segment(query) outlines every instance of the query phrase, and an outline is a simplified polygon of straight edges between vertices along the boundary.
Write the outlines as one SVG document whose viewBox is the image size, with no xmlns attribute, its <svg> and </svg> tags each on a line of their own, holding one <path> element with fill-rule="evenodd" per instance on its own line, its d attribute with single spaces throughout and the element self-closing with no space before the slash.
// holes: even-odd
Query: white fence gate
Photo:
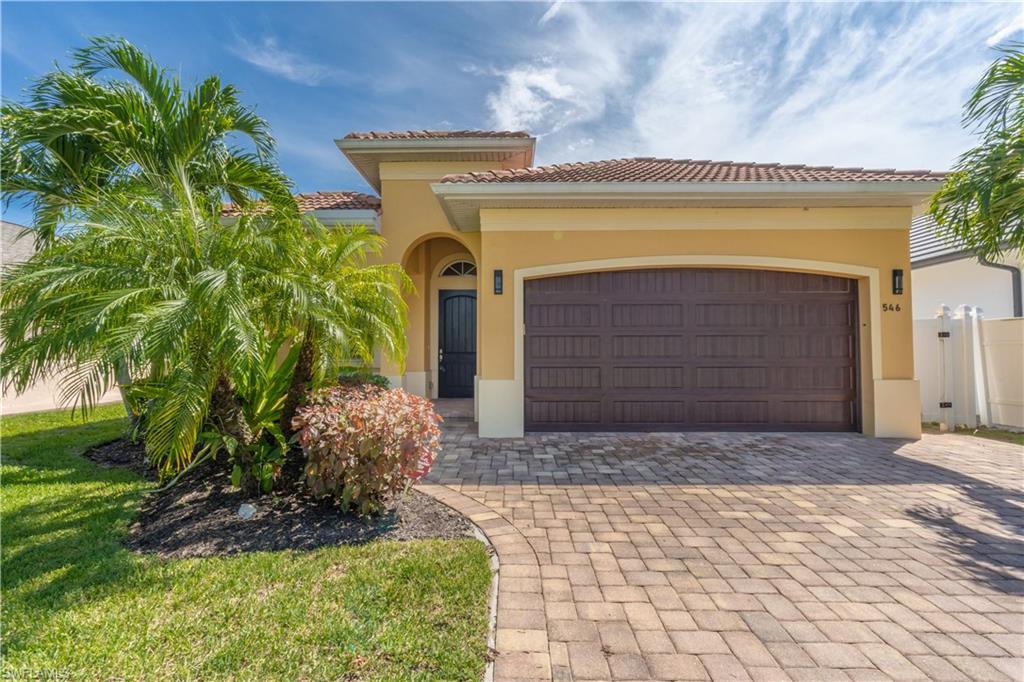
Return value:
<svg viewBox="0 0 1024 682">
<path fill-rule="evenodd" d="M 922 419 L 927 422 L 937 422 L 948 427 L 985 425 L 1024 428 L 1024 318 L 984 319 L 981 308 L 963 305 L 952 314 L 947 306 L 942 306 L 935 319 L 914 320 L 914 346 L 915 368 L 921 389 Z"/>
</svg>

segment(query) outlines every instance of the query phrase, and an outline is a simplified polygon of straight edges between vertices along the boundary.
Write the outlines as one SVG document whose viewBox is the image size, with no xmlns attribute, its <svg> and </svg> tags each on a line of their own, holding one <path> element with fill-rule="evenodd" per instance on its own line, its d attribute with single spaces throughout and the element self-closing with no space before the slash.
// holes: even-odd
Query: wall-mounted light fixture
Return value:
<svg viewBox="0 0 1024 682">
<path fill-rule="evenodd" d="M 903 269 L 892 269 L 892 293 L 896 295 L 902 295 L 904 290 L 904 273 Z"/>
<path fill-rule="evenodd" d="M 494 269 L 494 294 L 499 295 L 503 294 L 503 271 L 500 269 Z"/>
</svg>

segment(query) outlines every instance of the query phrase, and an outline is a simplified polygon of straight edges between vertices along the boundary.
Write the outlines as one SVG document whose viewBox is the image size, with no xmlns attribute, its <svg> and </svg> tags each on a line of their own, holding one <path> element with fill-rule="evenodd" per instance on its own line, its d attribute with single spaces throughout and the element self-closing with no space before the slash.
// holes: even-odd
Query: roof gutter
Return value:
<svg viewBox="0 0 1024 682">
<path fill-rule="evenodd" d="M 392 152 L 398 150 L 405 152 L 419 152 L 454 151 L 470 150 L 479 151 L 534 149 L 537 138 L 529 137 L 500 137 L 466 138 L 375 138 L 371 139 L 353 138 L 340 138 L 335 140 L 336 146 L 343 151 L 364 152 Z"/>
<path fill-rule="evenodd" d="M 983 256 L 979 256 L 978 261 L 980 265 L 1002 270 L 1009 272 L 1011 277 L 1013 315 L 1016 319 L 1024 316 L 1024 303 L 1022 303 L 1022 276 L 1021 269 L 1011 265 L 994 262 Z"/>
<path fill-rule="evenodd" d="M 440 182 L 430 185 L 438 196 L 466 198 L 491 198 L 521 196 L 533 197 L 584 196 L 588 195 L 649 197 L 670 195 L 687 196 L 709 196 L 726 194 L 803 195 L 853 194 L 858 195 L 897 194 L 931 194 L 942 185 L 940 181 L 887 181 L 865 182 L 835 181 L 763 181 L 757 182 L 735 181 L 698 181 L 694 182 Z"/>
</svg>

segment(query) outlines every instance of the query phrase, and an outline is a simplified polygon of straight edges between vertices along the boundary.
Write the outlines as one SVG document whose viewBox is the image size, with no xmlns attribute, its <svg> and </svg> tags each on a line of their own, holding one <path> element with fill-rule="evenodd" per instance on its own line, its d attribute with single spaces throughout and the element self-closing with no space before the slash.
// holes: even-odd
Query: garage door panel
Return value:
<svg viewBox="0 0 1024 682">
<path fill-rule="evenodd" d="M 766 357 L 768 345 L 766 335 L 743 335 L 727 334 L 711 335 L 703 334 L 696 337 L 695 352 L 695 358 L 701 358 L 762 359 Z"/>
<path fill-rule="evenodd" d="M 554 367 L 535 367 L 531 368 L 530 378 L 531 386 L 539 389 L 562 388 L 582 389 L 593 388 L 601 388 L 601 369 L 597 367 Z"/>
<path fill-rule="evenodd" d="M 593 273 L 526 281 L 526 428 L 532 430 L 851 430 L 857 425 L 856 316 L 856 284 L 851 280 L 827 276 L 752 270 L 702 269 L 667 269 Z"/>
<path fill-rule="evenodd" d="M 679 327 L 683 322 L 684 308 L 682 304 L 667 303 L 653 304 L 631 303 L 616 303 L 611 305 L 611 326 L 617 328 L 627 327 L 636 328 L 650 328 Z"/>
<path fill-rule="evenodd" d="M 600 400 L 585 401 L 581 400 L 573 401 L 535 400 L 528 403 L 528 420 L 537 425 L 599 425 L 601 421 L 601 404 Z"/>
<path fill-rule="evenodd" d="M 812 303 L 794 302 L 780 304 L 778 308 L 779 318 L 779 325 L 784 328 L 825 328 L 836 327 L 846 329 L 851 326 L 855 313 L 850 303 L 843 301 L 837 302 L 816 302 Z"/>
<path fill-rule="evenodd" d="M 694 368 L 695 372 L 695 387 L 701 389 L 737 389 L 768 388 L 770 384 L 770 368 L 762 367 L 736 366 L 707 366 Z"/>
<path fill-rule="evenodd" d="M 855 346 L 849 334 L 819 333 L 820 334 L 786 335 L 778 336 L 779 357 L 788 360 L 826 360 L 830 359 L 847 360 L 852 360 L 855 352 Z"/>
<path fill-rule="evenodd" d="M 687 405 L 685 401 L 673 400 L 654 401 L 650 400 L 613 400 L 612 405 L 612 422 L 618 425 L 647 424 L 672 424 L 687 421 L 686 409 Z"/>
<path fill-rule="evenodd" d="M 611 356 L 617 359 L 628 358 L 648 359 L 653 358 L 675 358 L 685 356 L 687 347 L 685 337 L 681 335 L 622 335 L 616 334 L 611 337 Z"/>
<path fill-rule="evenodd" d="M 553 360 L 564 359 L 571 359 L 575 360 L 600 357 L 601 351 L 601 337 L 596 335 L 589 336 L 577 335 L 534 335 L 529 337 L 527 345 L 527 357 L 537 360 L 549 359 Z"/>
<path fill-rule="evenodd" d="M 764 293 L 769 287 L 766 272 L 757 270 L 726 270 L 697 270 L 693 271 L 695 293 L 721 296 L 735 294 Z"/>
<path fill-rule="evenodd" d="M 768 327 L 774 319 L 776 311 L 774 305 L 762 303 L 726 303 L 700 303 L 693 305 L 696 313 L 694 323 L 698 327 L 722 327 L 726 328 L 741 327 Z"/>
<path fill-rule="evenodd" d="M 779 413 L 779 421 L 789 424 L 841 423 L 851 419 L 852 402 L 797 400 L 790 401 L 780 401 L 778 405 Z"/>
<path fill-rule="evenodd" d="M 572 327 L 598 327 L 601 323 L 600 306 L 592 304 L 573 304 L 551 304 L 533 305 L 528 308 L 527 324 L 541 328 Z"/>
<path fill-rule="evenodd" d="M 613 295 L 625 292 L 629 295 L 654 295 L 663 294 L 671 297 L 677 292 L 689 288 L 687 280 L 693 277 L 692 273 L 684 270 L 659 270 L 616 271 L 599 274 L 601 282 L 600 289 L 602 293 Z"/>
<path fill-rule="evenodd" d="M 781 293 L 815 293 L 838 294 L 851 294 L 854 290 L 855 282 L 849 279 L 824 275 L 783 272 L 776 275 L 778 283 L 777 289 Z"/>
<path fill-rule="evenodd" d="M 647 365 L 629 366 L 616 365 L 612 369 L 611 384 L 614 389 L 630 389 L 634 388 L 653 389 L 666 388 L 681 389 L 686 386 L 685 376 L 687 368 L 675 366 L 651 366 Z"/>
<path fill-rule="evenodd" d="M 703 424 L 728 424 L 733 425 L 746 424 L 767 425 L 769 421 L 769 403 L 765 401 L 737 400 L 718 399 L 699 401 L 695 404 L 696 410 L 694 421 Z"/>
</svg>

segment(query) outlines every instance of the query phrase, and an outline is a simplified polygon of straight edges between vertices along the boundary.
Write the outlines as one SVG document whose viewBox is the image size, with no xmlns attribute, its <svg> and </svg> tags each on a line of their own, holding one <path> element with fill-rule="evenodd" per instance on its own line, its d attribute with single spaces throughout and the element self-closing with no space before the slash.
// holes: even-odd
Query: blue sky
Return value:
<svg viewBox="0 0 1024 682">
<path fill-rule="evenodd" d="M 446 128 L 525 128 L 538 135 L 538 163 L 644 155 L 665 157 L 909 168 L 947 169 L 972 140 L 959 126 L 961 104 L 1002 40 L 1024 39 L 1024 19 L 1019 3 L 821 4 L 412 3 L 2 3 L 2 96 L 18 100 L 28 84 L 92 34 L 122 34 L 192 82 L 212 72 L 233 83 L 271 124 L 279 143 L 280 162 L 299 190 L 368 189 L 331 142 L 351 130 Z M 6 218 L 26 222 L 27 212 L 12 207 Z"/>
</svg>

